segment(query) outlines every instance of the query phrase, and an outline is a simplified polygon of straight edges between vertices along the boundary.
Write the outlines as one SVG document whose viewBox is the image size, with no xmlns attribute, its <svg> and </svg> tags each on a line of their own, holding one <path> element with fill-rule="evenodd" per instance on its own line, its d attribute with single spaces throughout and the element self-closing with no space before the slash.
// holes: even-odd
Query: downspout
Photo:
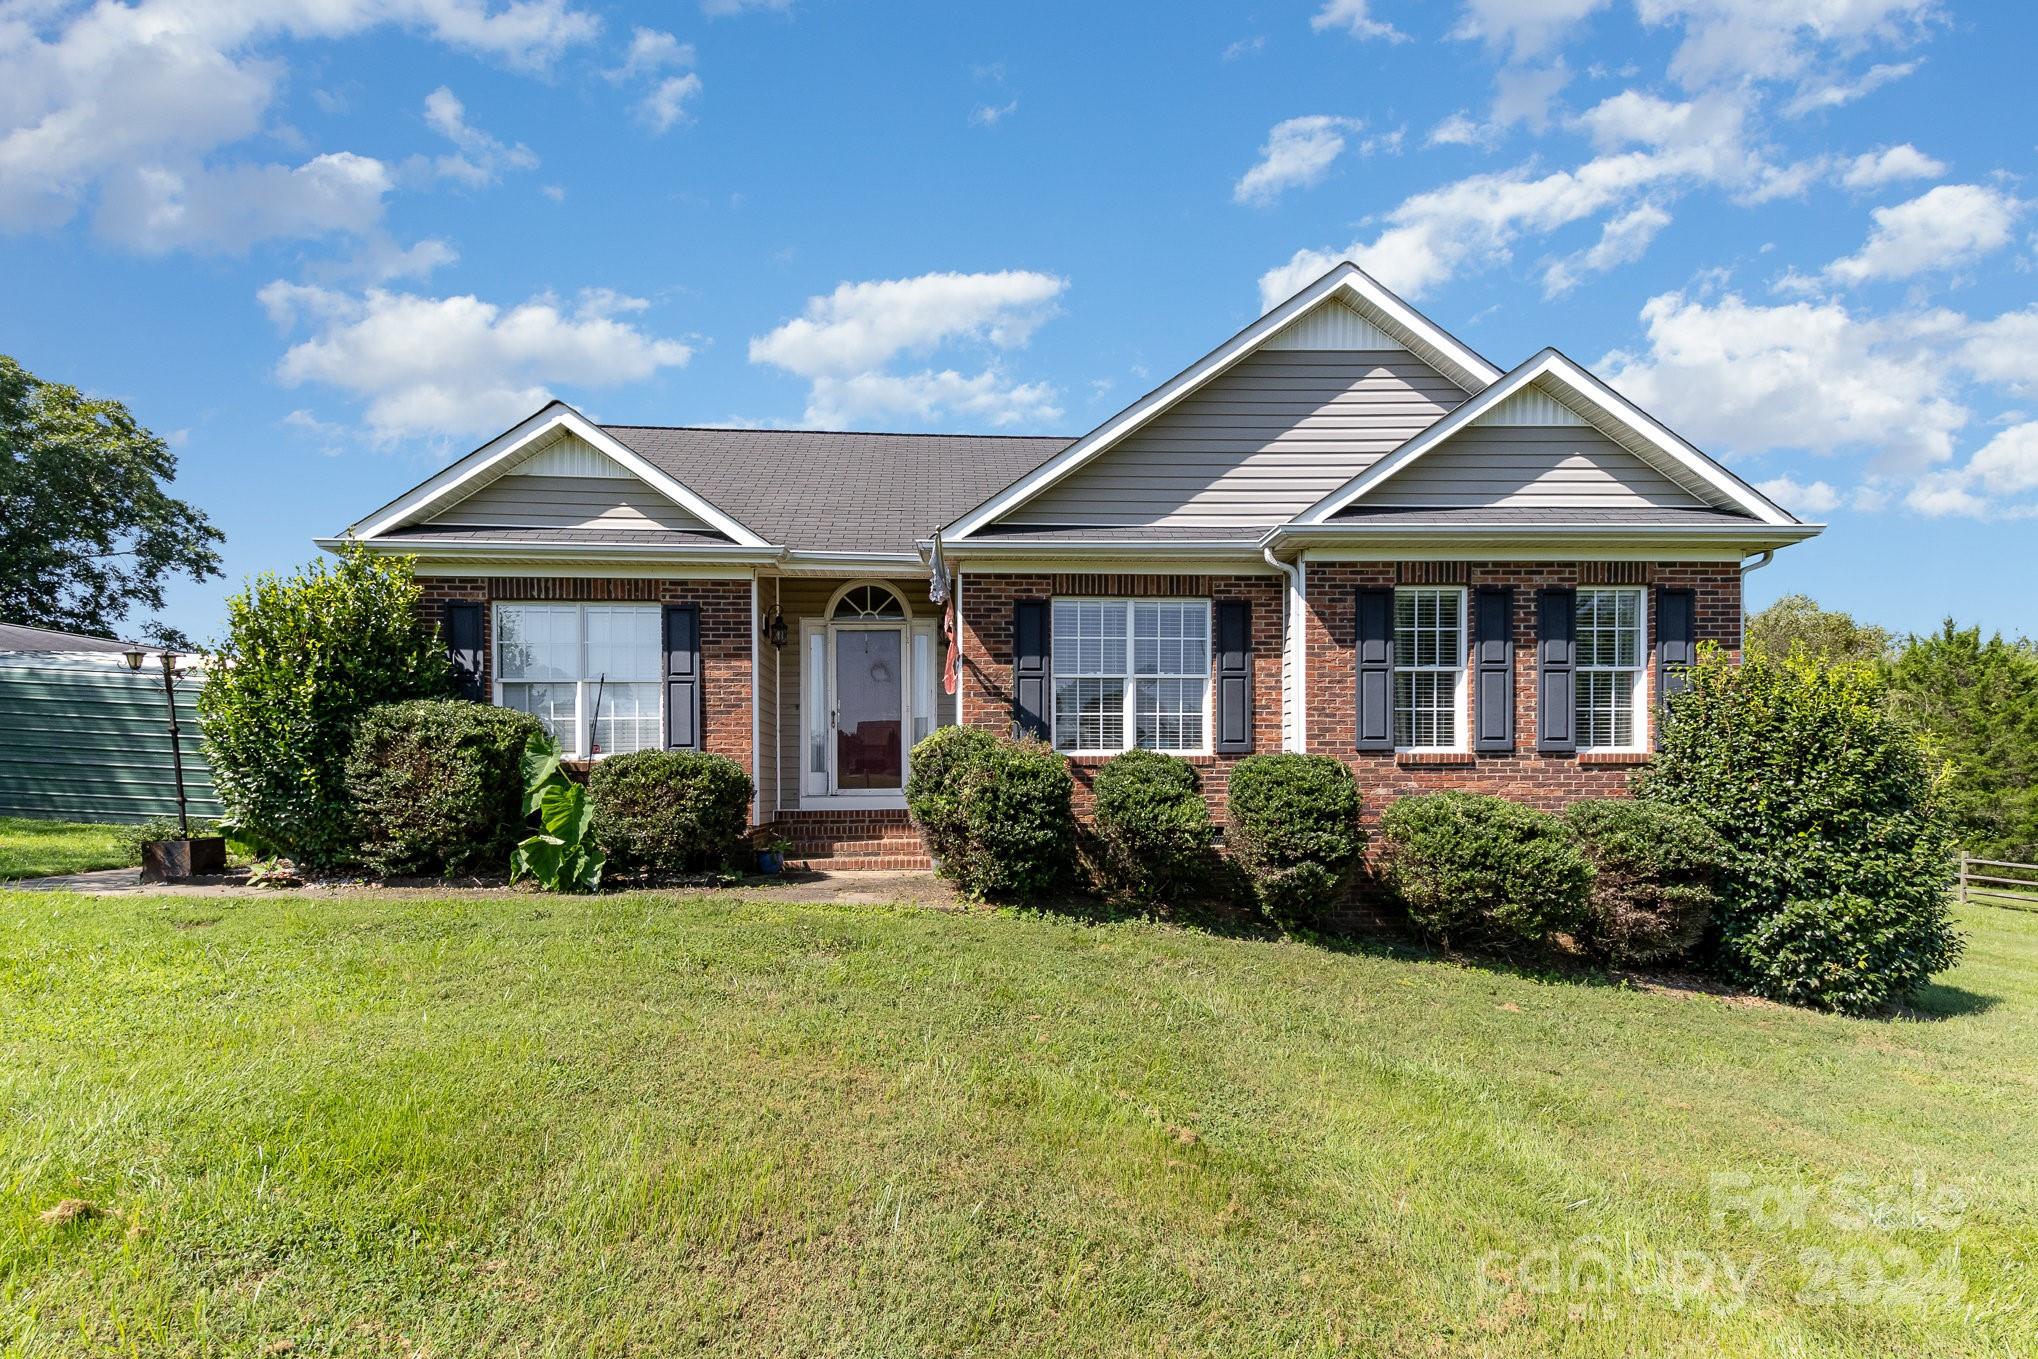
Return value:
<svg viewBox="0 0 2038 1359">
<path fill-rule="evenodd" d="M 1743 579 L 1749 574 L 1766 566 L 1772 561 L 1775 555 L 1775 549 L 1768 549 L 1762 551 L 1757 559 L 1752 562 L 1743 562 L 1740 568 L 1740 573 Z"/>
<path fill-rule="evenodd" d="M 1306 751 L 1304 684 L 1306 676 L 1306 651 L 1299 666 L 1295 655 L 1300 648 L 1301 607 L 1300 600 L 1301 583 L 1299 568 L 1279 560 L 1269 546 L 1262 546 L 1264 560 L 1285 577 L 1287 584 L 1283 599 L 1283 659 L 1284 673 L 1293 667 L 1284 697 L 1293 696 L 1294 712 L 1284 714 L 1283 728 L 1291 751 Z"/>
</svg>

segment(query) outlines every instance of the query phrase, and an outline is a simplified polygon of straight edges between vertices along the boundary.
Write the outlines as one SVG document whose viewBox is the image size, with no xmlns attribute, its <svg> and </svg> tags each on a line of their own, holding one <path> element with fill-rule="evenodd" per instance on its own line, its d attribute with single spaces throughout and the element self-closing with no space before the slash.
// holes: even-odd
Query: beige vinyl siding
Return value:
<svg viewBox="0 0 2038 1359">
<path fill-rule="evenodd" d="M 628 530 L 653 529 L 712 531 L 701 520 L 635 478 L 592 477 L 510 474 L 498 478 L 458 503 L 442 511 L 429 522 L 446 526 L 581 528 Z"/>
<path fill-rule="evenodd" d="M 1045 526 L 1187 524 L 1267 526 L 1290 519 L 1462 402 L 1467 393 L 1406 351 L 1263 350 L 1250 355 L 1082 469 L 1004 518 L 1007 524 Z"/>
<path fill-rule="evenodd" d="M 1590 427 L 1472 426 L 1459 431 L 1355 502 L 1354 507 L 1437 508 L 1519 506 L 1617 508 L 1626 507 L 1702 508 L 1707 504 L 1632 453 Z"/>
<path fill-rule="evenodd" d="M 829 601 L 847 581 L 840 579 L 785 577 L 777 579 L 778 601 L 788 625 L 788 642 L 778 656 L 776 715 L 776 746 L 780 759 L 777 804 L 780 810 L 797 810 L 804 785 L 804 654 L 801 625 L 804 620 L 824 620 Z M 939 619 L 939 611 L 928 598 L 925 578 L 886 581 L 907 603 L 913 625 Z M 936 699 L 936 725 L 952 725 L 954 718 L 954 698 L 940 691 L 937 676 Z M 768 614 L 774 581 L 765 581 L 762 596 Z M 942 655 L 937 631 L 936 660 Z M 910 632 L 905 646 L 910 657 Z"/>
</svg>

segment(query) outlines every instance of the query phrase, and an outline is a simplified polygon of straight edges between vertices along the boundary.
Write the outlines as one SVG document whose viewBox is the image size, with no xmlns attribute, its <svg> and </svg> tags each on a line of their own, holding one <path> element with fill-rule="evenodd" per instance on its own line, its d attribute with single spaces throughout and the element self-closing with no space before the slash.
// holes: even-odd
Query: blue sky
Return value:
<svg viewBox="0 0 2038 1359">
<path fill-rule="evenodd" d="M 1348 253 L 1504 369 L 1552 343 L 1606 378 L 1829 532 L 1749 580 L 1754 605 L 1795 589 L 1899 629 L 1929 629 L 1942 614 L 2038 636 L 2038 322 L 2028 69 L 2038 43 L 2033 6 L 1910 0 L 1327 0 L 1261 5 L 887 5 L 824 0 L 711 0 L 625 7 L 575 0 L 146 0 L 127 6 L 0 1 L 0 345 L 37 373 L 121 398 L 180 451 L 179 487 L 227 531 L 227 581 L 175 587 L 166 621 L 205 637 L 242 576 L 307 560 L 311 545 L 556 394 L 601 420 L 1079 433 L 1253 318 L 1263 305 Z"/>
</svg>

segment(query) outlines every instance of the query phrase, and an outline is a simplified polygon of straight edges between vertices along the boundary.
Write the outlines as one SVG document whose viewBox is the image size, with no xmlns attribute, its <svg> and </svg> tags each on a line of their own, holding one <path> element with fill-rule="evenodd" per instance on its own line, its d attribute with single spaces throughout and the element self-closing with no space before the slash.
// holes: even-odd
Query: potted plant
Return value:
<svg viewBox="0 0 2038 1359">
<path fill-rule="evenodd" d="M 793 849 L 793 842 L 780 835 L 771 835 L 757 841 L 753 846 L 756 870 L 762 875 L 777 875 L 783 871 L 786 854 Z"/>
</svg>

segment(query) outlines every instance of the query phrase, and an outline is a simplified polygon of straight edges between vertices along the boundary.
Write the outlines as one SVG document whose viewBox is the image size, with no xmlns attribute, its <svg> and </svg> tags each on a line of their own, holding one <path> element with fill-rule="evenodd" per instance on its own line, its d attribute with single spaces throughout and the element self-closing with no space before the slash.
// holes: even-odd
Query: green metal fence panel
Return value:
<svg viewBox="0 0 2038 1359">
<path fill-rule="evenodd" d="M 0 652 L 0 814 L 84 821 L 133 822 L 176 814 L 175 786 L 161 673 L 153 661 L 137 674 L 128 670 L 122 658 Z M 176 695 L 188 806 L 193 817 L 218 817 L 222 811 L 201 746 L 195 704 L 203 673 L 192 671 L 178 681 Z"/>
</svg>

